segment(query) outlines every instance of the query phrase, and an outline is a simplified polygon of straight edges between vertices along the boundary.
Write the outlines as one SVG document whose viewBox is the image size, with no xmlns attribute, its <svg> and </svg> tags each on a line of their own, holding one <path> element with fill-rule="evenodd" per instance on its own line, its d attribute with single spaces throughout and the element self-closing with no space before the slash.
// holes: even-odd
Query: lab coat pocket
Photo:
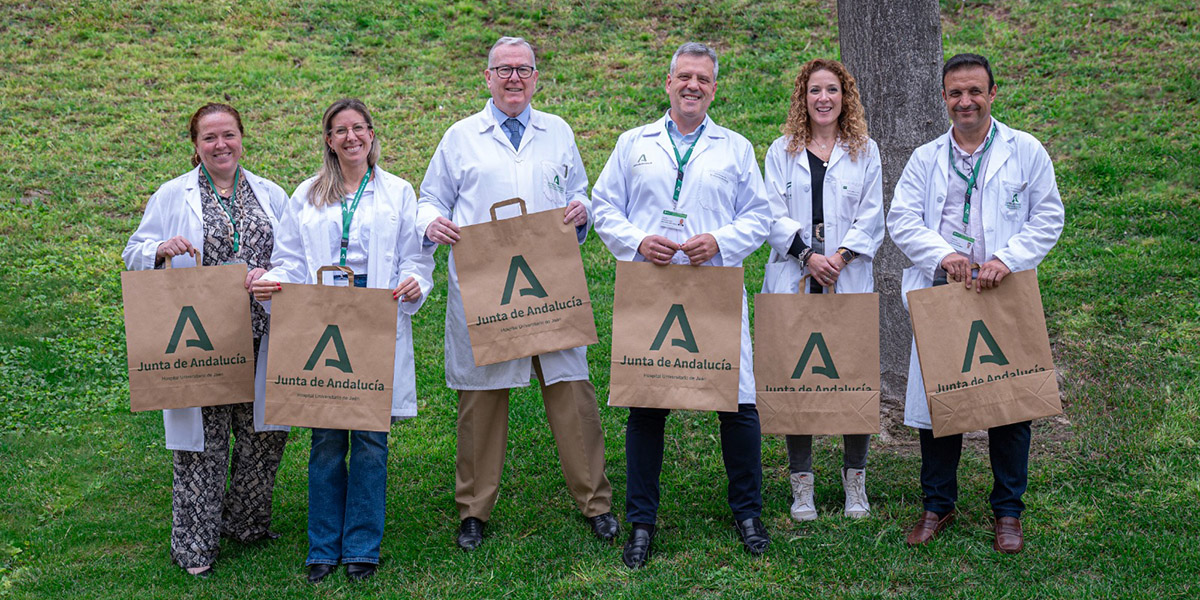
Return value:
<svg viewBox="0 0 1200 600">
<path fill-rule="evenodd" d="M 567 203 L 565 187 L 566 183 L 567 167 L 548 161 L 543 161 L 541 165 L 542 183 L 542 195 L 548 204 L 555 207 L 565 207 Z"/>
<path fill-rule="evenodd" d="M 794 260 L 789 258 L 783 261 L 768 263 L 765 267 L 763 293 L 778 293 L 793 294 L 798 292 L 800 280 L 803 276 L 803 268 Z"/>
<path fill-rule="evenodd" d="M 840 201 L 840 207 L 844 207 L 846 220 L 852 220 L 857 211 L 859 205 L 861 201 L 862 191 L 862 184 L 861 180 L 839 179 L 834 182 L 836 186 L 836 193 Z"/>
<path fill-rule="evenodd" d="M 1027 182 L 1002 181 L 1002 191 L 1003 195 L 1001 212 L 1004 218 L 1008 220 L 1023 220 L 1028 213 Z"/>
<path fill-rule="evenodd" d="M 737 176 L 722 169 L 709 169 L 704 171 L 700 183 L 700 203 L 706 209 L 723 214 L 733 214 L 733 208 Z"/>
</svg>

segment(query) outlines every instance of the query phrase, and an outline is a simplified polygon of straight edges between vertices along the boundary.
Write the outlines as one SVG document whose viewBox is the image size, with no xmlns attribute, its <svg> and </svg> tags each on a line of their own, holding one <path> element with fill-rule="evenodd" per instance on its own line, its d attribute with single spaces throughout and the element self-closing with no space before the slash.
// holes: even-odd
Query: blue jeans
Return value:
<svg viewBox="0 0 1200 600">
<path fill-rule="evenodd" d="M 626 494 L 626 522 L 652 525 L 656 523 L 660 488 L 659 480 L 663 462 L 665 422 L 670 409 L 630 408 L 626 433 L 627 479 Z M 728 480 L 727 499 L 735 520 L 739 521 L 760 516 L 762 507 L 761 488 L 761 437 L 759 416 L 755 405 L 739 404 L 737 412 L 717 412 L 720 423 L 720 435 L 723 460 Z"/>
<path fill-rule="evenodd" d="M 1020 517 L 1024 509 L 1022 497 L 1027 488 L 1029 451 L 1031 438 L 1031 421 L 989 428 L 989 455 L 994 478 L 992 491 L 989 498 L 995 517 Z M 954 509 L 958 495 L 957 472 L 963 441 L 962 434 L 935 438 L 930 429 L 918 429 L 922 456 L 921 483 L 924 495 L 924 509 L 943 516 Z"/>
<path fill-rule="evenodd" d="M 309 551 L 306 564 L 370 563 L 378 565 L 385 518 L 386 468 L 388 449 L 386 432 L 355 431 L 313 428 L 309 468 L 309 502 L 308 523 Z M 345 459 L 349 452 L 349 467 Z"/>
</svg>

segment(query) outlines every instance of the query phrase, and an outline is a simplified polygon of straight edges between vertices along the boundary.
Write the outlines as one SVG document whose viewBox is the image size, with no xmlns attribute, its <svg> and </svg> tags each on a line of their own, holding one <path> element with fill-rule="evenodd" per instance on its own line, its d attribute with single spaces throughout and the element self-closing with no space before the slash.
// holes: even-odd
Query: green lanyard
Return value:
<svg viewBox="0 0 1200 600">
<path fill-rule="evenodd" d="M 342 234 L 340 252 L 340 266 L 346 266 L 347 253 L 351 223 L 371 174 L 371 169 L 368 169 L 363 178 L 350 206 L 348 207 L 345 201 L 342 202 L 342 226 L 343 230 Z"/>
<path fill-rule="evenodd" d="M 673 138 L 668 130 L 668 138 L 671 142 L 677 161 L 678 166 L 677 171 L 677 178 L 675 182 L 673 197 L 673 207 L 678 209 L 678 203 L 684 175 L 684 167 L 688 162 L 695 147 L 703 133 L 705 125 L 702 125 L 697 132 L 697 136 L 685 154 L 681 157 L 678 149 Z"/>
<path fill-rule="evenodd" d="M 979 171 L 978 166 L 979 166 L 995 138 L 998 127 L 994 123 L 992 130 L 975 164 L 972 168 L 972 172 L 969 178 L 958 169 L 955 162 L 953 142 L 948 145 L 949 155 L 949 161 L 956 174 L 966 182 L 967 186 L 963 214 L 963 221 L 964 225 L 968 225 L 971 205 L 971 200 L 976 181 Z"/>
<path fill-rule="evenodd" d="M 237 192 L 238 180 L 240 173 L 240 167 L 236 169 L 228 207 L 222 198 L 205 166 L 201 163 L 201 168 L 210 185 L 211 190 L 218 203 L 226 214 L 229 220 L 232 231 L 233 245 L 233 250 L 235 254 L 240 250 L 240 235 L 237 229 L 237 223 L 232 210 L 232 204 Z"/>
</svg>

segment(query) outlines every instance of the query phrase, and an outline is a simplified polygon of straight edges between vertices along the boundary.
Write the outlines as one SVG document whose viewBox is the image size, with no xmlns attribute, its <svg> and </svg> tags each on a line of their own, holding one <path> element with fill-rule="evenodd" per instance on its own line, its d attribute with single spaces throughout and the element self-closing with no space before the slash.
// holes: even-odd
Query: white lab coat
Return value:
<svg viewBox="0 0 1200 600">
<path fill-rule="evenodd" d="M 822 186 L 826 256 L 841 246 L 860 254 L 858 258 L 842 269 L 835 284 L 838 293 L 870 293 L 874 291 L 873 258 L 884 237 L 881 164 L 877 144 L 869 139 L 863 153 L 853 160 L 840 143 L 832 151 Z M 795 156 L 787 154 L 788 136 L 781 136 L 768 149 L 765 160 L 765 182 L 773 220 L 767 242 L 772 249 L 765 270 L 763 293 L 797 293 L 800 280 L 808 270 L 787 253 L 798 231 L 806 244 L 812 245 L 812 176 L 806 151 L 802 148 Z"/>
<path fill-rule="evenodd" d="M 199 184 L 200 168 L 196 168 L 162 185 L 149 199 L 139 226 L 129 240 L 122 254 L 127 270 L 149 270 L 154 268 L 158 245 L 180 234 L 199 249 L 203 248 L 204 239 L 203 222 Z M 163 410 L 166 445 L 167 449 L 198 452 L 204 450 L 203 422 L 200 407 Z M 277 236 L 280 216 L 287 201 L 286 194 L 280 186 L 243 168 L 242 172 Z M 255 431 L 288 431 L 289 427 L 266 425 L 263 420 L 266 364 L 269 336 L 264 335 L 261 340 L 256 366 L 254 412 Z M 185 254 L 171 258 L 173 267 L 192 267 L 196 265 L 194 257 Z"/>
<path fill-rule="evenodd" d="M 1064 225 L 1064 208 L 1058 189 L 1051 160 L 1041 143 L 1028 133 L 1016 130 L 996 121 L 998 128 L 978 194 L 978 206 L 973 205 L 972 215 L 980 215 L 984 230 L 984 251 L 989 258 L 999 258 L 1013 272 L 1035 269 L 1056 242 Z M 934 275 L 942 260 L 955 251 L 938 232 L 947 193 L 949 172 L 948 149 L 952 133 L 948 132 L 914 151 L 896 187 L 887 222 L 892 239 L 913 264 L 903 272 L 902 299 L 907 307 L 907 293 L 912 290 L 931 287 Z M 905 425 L 928 429 L 932 426 L 914 340 L 912 347 L 906 400 Z"/>
<path fill-rule="evenodd" d="M 367 254 L 367 288 L 393 289 L 410 276 L 418 282 L 422 296 L 417 303 L 398 302 L 392 408 L 392 417 L 412 417 L 417 415 L 417 405 L 411 317 L 422 306 L 432 287 L 433 254 L 423 248 L 416 227 L 416 198 L 412 187 L 407 181 L 376 166 L 374 176 L 374 194 L 364 197 L 354 215 L 368 241 Z M 314 207 L 309 201 L 309 191 L 317 178 L 313 177 L 300 184 L 289 201 L 276 233 L 271 269 L 262 279 L 290 283 L 317 284 L 316 272 L 320 267 L 338 264 L 342 226 L 341 204 Z"/>
<path fill-rule="evenodd" d="M 421 185 L 417 227 L 422 237 L 430 224 L 440 215 L 461 227 L 491 221 L 490 208 L 494 203 L 516 197 L 524 198 L 528 214 L 554 209 L 560 212 L 574 199 L 586 207 L 591 224 L 591 203 L 587 196 L 588 180 L 570 127 L 559 117 L 533 109 L 517 152 L 497 122 L 490 99 L 482 111 L 457 122 L 446 131 L 433 156 Z M 454 252 L 452 248 L 448 263 L 449 279 L 445 324 L 445 370 L 447 387 L 458 390 L 489 390 L 528 386 L 533 372 L 531 358 L 527 357 L 480 367 L 476 367 L 470 343 L 456 269 Z M 539 358 L 546 385 L 567 381 L 587 380 L 589 376 L 585 346 L 543 354 Z M 497 211 L 497 218 L 507 218 L 521 214 L 516 206 Z M 584 243 L 588 229 L 577 228 L 579 243 Z"/>
<path fill-rule="evenodd" d="M 684 229 L 670 229 L 660 225 L 664 210 L 673 210 L 672 201 L 677 169 L 676 157 L 668 135 L 665 116 L 654 122 L 628 131 L 621 135 L 592 192 L 597 234 L 618 260 L 645 261 L 637 250 L 645 236 L 660 235 L 679 244 L 698 234 L 711 233 L 718 243 L 718 252 L 706 265 L 735 267 L 762 245 L 770 229 L 770 211 L 762 178 L 752 145 L 742 136 L 705 118 L 705 127 L 687 163 L 677 211 L 688 215 Z M 739 404 L 755 404 L 752 352 L 746 297 L 743 288 L 741 346 L 739 376 Z M 686 255 L 679 251 L 673 259 L 676 263 L 687 263 Z"/>
</svg>

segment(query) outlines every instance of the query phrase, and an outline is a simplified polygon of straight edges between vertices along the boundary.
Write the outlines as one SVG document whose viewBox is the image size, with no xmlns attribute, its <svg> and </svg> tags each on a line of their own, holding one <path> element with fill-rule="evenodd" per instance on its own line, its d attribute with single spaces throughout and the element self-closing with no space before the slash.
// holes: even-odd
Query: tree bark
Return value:
<svg viewBox="0 0 1200 600">
<path fill-rule="evenodd" d="M 940 97 L 943 56 L 938 0 L 837 0 L 841 59 L 858 82 L 871 134 L 881 152 L 885 211 L 889 210 L 895 185 L 914 149 L 944 132 L 948 126 L 948 119 Z M 881 397 L 884 432 L 895 431 L 903 422 L 903 412 L 912 335 L 909 319 L 900 298 L 902 270 L 911 264 L 893 243 L 889 233 L 874 260 L 875 290 L 881 294 L 880 321 L 882 386 Z"/>
</svg>

